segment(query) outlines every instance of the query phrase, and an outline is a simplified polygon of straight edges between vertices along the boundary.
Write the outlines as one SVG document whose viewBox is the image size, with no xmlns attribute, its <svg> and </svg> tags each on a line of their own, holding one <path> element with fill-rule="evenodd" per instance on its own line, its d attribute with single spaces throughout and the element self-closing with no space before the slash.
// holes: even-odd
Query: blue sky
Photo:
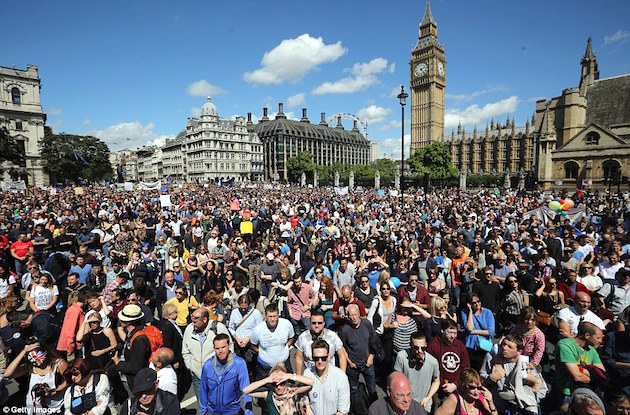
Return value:
<svg viewBox="0 0 630 415">
<path fill-rule="evenodd" d="M 209 94 L 223 119 L 252 112 L 256 120 L 266 105 L 272 115 L 277 112 L 278 102 L 283 102 L 285 114 L 300 119 L 302 107 L 307 107 L 311 122 L 319 122 L 321 111 L 328 116 L 342 112 L 354 114 L 368 123 L 368 138 L 381 142 L 381 156 L 400 157 L 400 105 L 395 97 L 403 83 L 408 91 L 410 53 L 415 44 L 426 4 L 424 0 L 364 1 L 144 1 L 33 1 L 2 1 L 0 65 L 25 69 L 27 64 L 37 64 L 42 82 L 42 105 L 55 132 L 96 135 L 115 149 L 162 142 L 185 128 L 187 117 L 196 116 Z M 482 130 L 492 117 L 503 122 L 509 114 L 521 126 L 533 112 L 536 98 L 558 96 L 564 88 L 577 86 L 587 38 L 591 35 L 602 78 L 630 73 L 630 1 L 454 0 L 432 0 L 431 6 L 447 59 L 446 134 L 461 121 L 470 131 L 476 123 Z M 408 138 L 409 105 L 406 107 L 406 130 Z M 352 120 L 343 123 L 351 129 Z"/>
</svg>

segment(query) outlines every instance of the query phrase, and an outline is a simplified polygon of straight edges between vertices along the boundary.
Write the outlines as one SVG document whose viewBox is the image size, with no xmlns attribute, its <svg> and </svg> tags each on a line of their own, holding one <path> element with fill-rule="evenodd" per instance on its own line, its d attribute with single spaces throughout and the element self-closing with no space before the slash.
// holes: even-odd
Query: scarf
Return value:
<svg viewBox="0 0 630 415">
<path fill-rule="evenodd" d="M 274 391 L 273 394 L 274 403 L 278 410 L 280 415 L 293 415 L 297 414 L 297 410 L 296 403 L 294 400 L 294 396 L 297 389 L 296 387 L 291 387 L 286 389 L 284 394 L 280 395 Z"/>
</svg>

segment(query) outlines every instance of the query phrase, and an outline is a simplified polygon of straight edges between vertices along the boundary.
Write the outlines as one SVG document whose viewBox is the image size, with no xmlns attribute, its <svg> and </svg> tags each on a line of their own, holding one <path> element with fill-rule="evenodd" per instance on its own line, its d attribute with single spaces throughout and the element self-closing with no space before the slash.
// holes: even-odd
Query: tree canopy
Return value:
<svg viewBox="0 0 630 415">
<path fill-rule="evenodd" d="M 316 166 L 313 160 L 313 154 L 307 151 L 303 151 L 305 152 L 301 152 L 296 156 L 290 157 L 287 161 L 287 172 L 289 180 L 293 182 L 298 181 L 303 171 L 308 175 L 312 175 L 316 171 Z"/>
<path fill-rule="evenodd" d="M 421 149 L 417 149 L 411 156 L 408 161 L 417 175 L 425 175 L 427 172 L 432 179 L 447 179 L 456 177 L 458 173 L 457 169 L 452 164 L 452 159 L 449 147 L 446 143 L 435 141 Z"/>
<path fill-rule="evenodd" d="M 81 179 L 95 181 L 112 177 L 113 171 L 109 158 L 109 148 L 104 142 L 97 138 L 90 136 L 83 136 L 64 133 L 57 134 L 47 131 L 40 145 L 42 158 L 44 165 L 44 171 L 49 174 L 51 183 L 65 182 L 66 180 L 77 181 Z"/>
<path fill-rule="evenodd" d="M 0 162 L 7 161 L 13 164 L 22 165 L 25 161 L 25 149 L 23 144 L 10 135 L 9 131 L 3 127 L 0 130 Z M 3 172 L 1 165 L 0 167 L 0 173 Z"/>
</svg>

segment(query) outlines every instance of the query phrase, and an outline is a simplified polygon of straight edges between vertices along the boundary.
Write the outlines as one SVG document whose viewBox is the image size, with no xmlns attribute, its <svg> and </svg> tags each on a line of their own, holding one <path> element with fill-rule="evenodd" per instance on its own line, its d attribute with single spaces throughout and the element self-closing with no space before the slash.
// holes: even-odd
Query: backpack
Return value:
<svg viewBox="0 0 630 415">
<path fill-rule="evenodd" d="M 66 287 L 65 286 L 65 290 L 68 292 L 67 301 L 67 307 L 69 308 L 73 303 L 78 301 L 78 298 L 81 291 L 85 285 L 83 284 L 79 284 L 76 288 Z"/>
<path fill-rule="evenodd" d="M 361 382 L 359 382 L 357 389 L 351 393 L 350 399 L 351 403 L 351 413 L 356 415 L 367 414 L 371 403 L 365 384 Z"/>
<path fill-rule="evenodd" d="M 131 349 L 134 340 L 138 337 L 142 335 L 146 336 L 150 343 L 151 355 L 149 358 L 149 363 L 154 352 L 160 348 L 163 347 L 164 343 L 162 332 L 156 327 L 152 325 L 148 325 L 142 330 L 138 331 L 133 335 L 129 344 L 129 349 Z"/>
</svg>

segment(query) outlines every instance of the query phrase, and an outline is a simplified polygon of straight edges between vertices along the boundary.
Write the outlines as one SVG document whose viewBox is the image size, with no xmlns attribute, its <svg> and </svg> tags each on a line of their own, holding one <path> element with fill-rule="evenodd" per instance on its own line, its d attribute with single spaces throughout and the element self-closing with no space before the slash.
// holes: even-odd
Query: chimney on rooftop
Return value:
<svg viewBox="0 0 630 415">
<path fill-rule="evenodd" d="M 276 119 L 285 119 L 287 118 L 283 112 L 283 103 L 279 103 L 278 106 L 278 114 L 276 115 Z"/>
<path fill-rule="evenodd" d="M 320 125 L 324 126 L 328 126 L 328 123 L 326 122 L 325 113 L 326 112 L 322 112 L 321 115 L 321 120 L 319 124 Z"/>
<path fill-rule="evenodd" d="M 267 121 L 269 121 L 268 114 L 268 109 L 265 107 L 263 107 L 263 116 L 260 121 L 262 122 Z"/>
<path fill-rule="evenodd" d="M 337 119 L 338 122 L 336 128 L 339 129 L 344 129 L 344 128 L 341 121 L 342 117 L 340 116 L 338 116 Z"/>
<path fill-rule="evenodd" d="M 301 122 L 310 123 L 310 122 L 307 116 L 307 110 L 306 108 L 302 108 L 302 117 L 300 121 Z"/>
</svg>

